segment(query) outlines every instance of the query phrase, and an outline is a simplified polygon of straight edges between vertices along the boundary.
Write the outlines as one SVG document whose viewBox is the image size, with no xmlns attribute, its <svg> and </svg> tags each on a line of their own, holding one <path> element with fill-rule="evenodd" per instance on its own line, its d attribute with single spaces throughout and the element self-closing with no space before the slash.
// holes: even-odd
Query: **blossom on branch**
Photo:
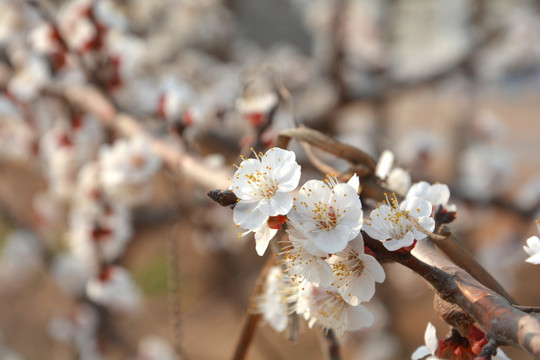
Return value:
<svg viewBox="0 0 540 360">
<path fill-rule="evenodd" d="M 488 342 L 486 334 L 475 326 L 472 327 L 467 337 L 462 337 L 457 331 L 453 331 L 447 338 L 438 340 L 435 327 L 429 322 L 424 335 L 426 345 L 420 347 L 415 350 L 411 357 L 412 360 L 418 360 L 422 359 L 431 360 L 442 360 L 446 359 L 455 360 L 472 360 L 477 358 L 481 354 L 484 347 Z M 502 350 L 497 349 L 496 355 L 489 358 L 493 360 L 510 360 Z"/>
<path fill-rule="evenodd" d="M 330 254 L 342 251 L 346 247 L 348 242 L 354 239 L 360 232 L 363 222 L 363 214 L 361 202 L 357 194 L 359 183 L 358 175 L 354 175 L 347 184 L 339 184 L 335 178 L 327 176 L 326 182 L 311 180 L 305 183 L 299 193 L 289 217 L 290 224 L 305 235 L 319 250 Z"/>
<path fill-rule="evenodd" d="M 339 293 L 348 304 L 355 306 L 362 302 L 370 301 L 375 292 L 375 282 L 382 283 L 385 279 L 385 273 L 379 262 L 372 256 L 364 253 L 363 242 L 361 246 L 355 247 L 349 246 L 344 250 L 333 255 L 328 260 L 332 267 L 334 278 L 334 283 L 338 289 Z"/>
<path fill-rule="evenodd" d="M 364 228 L 365 232 L 372 238 L 382 241 L 386 249 L 393 251 L 408 247 L 414 244 L 415 240 L 425 239 L 426 235 L 418 229 L 408 217 L 409 215 L 413 217 L 419 225 L 427 231 L 432 232 L 435 226 L 434 220 L 430 217 L 432 210 L 431 204 L 425 200 L 414 196 L 408 198 L 399 205 L 395 197 L 391 200 L 391 204 L 387 201 L 379 205 L 376 209 L 371 212 L 369 219 Z"/>
<path fill-rule="evenodd" d="M 239 199 L 234 208 L 233 220 L 237 226 L 250 230 L 246 234 L 254 230 L 260 236 L 256 236 L 257 246 L 257 253 L 260 255 L 264 254 L 269 242 L 277 231 L 277 224 L 272 229 L 272 224 L 268 224 L 269 218 L 287 214 L 293 206 L 293 196 L 289 193 L 297 187 L 300 177 L 300 167 L 297 163 L 293 152 L 277 148 L 271 148 L 264 155 L 260 154 L 254 159 L 244 159 L 233 176 L 233 182 L 230 188 Z"/>
<path fill-rule="evenodd" d="M 272 328 L 278 332 L 282 332 L 286 329 L 288 322 L 288 316 L 290 312 L 291 303 L 295 302 L 297 290 L 287 274 L 284 274 L 279 266 L 273 266 L 269 271 L 264 284 L 262 293 L 255 299 L 255 312 L 262 314 L 263 318 Z"/>
<path fill-rule="evenodd" d="M 371 326 L 373 325 L 375 318 L 372 312 L 362 305 L 351 306 L 341 296 L 338 292 L 335 287 L 318 287 L 309 283 L 300 289 L 296 312 L 303 315 L 309 326 L 311 328 L 316 324 L 322 327 L 326 333 L 330 330 L 334 331 L 337 337 L 342 337 L 346 331 L 352 331 Z"/>
<path fill-rule="evenodd" d="M 117 140 L 111 147 L 106 145 L 101 148 L 99 154 L 99 161 L 101 165 L 101 179 L 103 186 L 105 192 L 110 198 L 130 206 L 138 205 L 149 199 L 152 189 L 150 181 L 152 177 L 159 169 L 161 165 L 161 160 L 152 150 L 148 139 L 144 136 L 139 136 L 128 140 L 124 139 Z"/>
<path fill-rule="evenodd" d="M 412 186 L 407 193 L 407 198 L 415 196 L 427 200 L 435 210 L 440 204 L 445 210 L 452 212 L 456 212 L 456 206 L 453 204 L 448 204 L 450 197 L 450 191 L 447 185 L 443 184 L 435 184 L 431 185 L 424 181 L 420 181 Z"/>
</svg>

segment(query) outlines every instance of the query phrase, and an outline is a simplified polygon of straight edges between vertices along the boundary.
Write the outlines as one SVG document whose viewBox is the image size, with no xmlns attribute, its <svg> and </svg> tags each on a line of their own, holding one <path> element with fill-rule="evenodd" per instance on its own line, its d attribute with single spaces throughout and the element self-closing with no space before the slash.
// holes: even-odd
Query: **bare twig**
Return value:
<svg viewBox="0 0 540 360">
<path fill-rule="evenodd" d="M 247 316 L 243 329 L 232 359 L 235 360 L 241 360 L 245 359 L 250 345 L 254 337 L 257 326 L 262 318 L 262 314 L 255 314 L 250 311 Z M 271 255 L 267 260 L 265 265 L 261 271 L 255 283 L 255 287 L 251 296 L 251 306 L 253 307 L 257 298 L 261 292 L 263 287 L 264 281 L 270 269 L 275 263 L 275 257 Z"/>
<path fill-rule="evenodd" d="M 363 165 L 373 172 L 375 171 L 376 163 L 372 157 L 363 151 L 351 145 L 341 143 L 315 130 L 301 127 L 302 128 L 289 129 L 281 131 L 276 142 L 276 146 L 283 148 L 287 148 L 290 140 L 293 139 L 307 143 L 346 160 L 355 165 Z"/>
</svg>

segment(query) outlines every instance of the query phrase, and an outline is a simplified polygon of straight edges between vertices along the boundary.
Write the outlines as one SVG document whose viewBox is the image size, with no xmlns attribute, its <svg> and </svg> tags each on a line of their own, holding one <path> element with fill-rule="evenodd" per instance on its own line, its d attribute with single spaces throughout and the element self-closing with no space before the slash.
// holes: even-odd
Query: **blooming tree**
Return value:
<svg viewBox="0 0 540 360">
<path fill-rule="evenodd" d="M 389 1 L 339 0 L 289 1 L 298 19 L 313 41 L 312 56 L 299 46 L 261 47 L 241 30 L 242 1 L 218 0 L 137 1 L 83 0 L 0 0 L 0 281 L 0 296 L 10 310 L 19 304 L 13 297 L 50 284 L 56 301 L 31 300 L 32 307 L 12 312 L 15 317 L 27 317 L 61 299 L 54 314 L 46 313 L 42 329 L 55 344 L 64 344 L 68 359 L 184 359 L 197 331 L 182 324 L 187 314 L 200 304 L 207 318 L 228 317 L 223 301 L 235 308 L 233 326 L 246 301 L 242 296 L 261 266 L 247 310 L 245 327 L 236 345 L 235 359 L 245 359 L 260 319 L 295 343 L 319 330 L 328 358 L 339 359 L 348 342 L 365 355 L 387 351 L 386 360 L 404 356 L 391 334 L 387 309 L 396 298 L 415 295 L 405 273 L 392 270 L 395 262 L 425 280 L 434 293 L 434 311 L 452 330 L 440 341 L 430 323 L 425 333 L 426 346 L 407 353 L 414 359 L 507 359 L 500 346 L 511 345 L 540 358 L 540 320 L 536 306 L 520 306 L 509 294 L 491 274 L 491 267 L 504 273 L 513 256 L 527 256 L 527 266 L 540 263 L 540 240 L 534 235 L 510 249 L 498 257 L 482 250 L 487 259 L 481 266 L 456 238 L 477 228 L 489 228 L 482 219 L 494 208 L 530 223 L 540 208 L 540 188 L 537 178 L 511 189 L 516 201 L 499 196 L 514 183 L 512 157 L 499 143 L 507 131 L 495 113 L 479 109 L 482 83 L 494 84 L 536 69 L 540 60 L 539 17 L 532 4 L 441 1 L 428 15 L 443 19 L 454 13 L 456 22 L 407 20 L 416 11 Z M 461 122 L 448 122 L 457 136 L 444 139 L 428 131 L 401 131 L 391 102 L 411 89 L 426 88 L 439 83 L 449 98 L 458 98 Z M 156 322 L 147 315 L 156 308 L 162 309 L 144 279 L 154 268 L 141 271 L 136 266 L 156 254 L 159 243 L 167 245 L 156 264 L 170 311 Z M 428 56 L 394 33 L 415 34 L 423 23 L 436 24 L 433 38 L 419 40 L 435 50 Z M 22 359 L 10 325 L 1 325 L 0 359 Z M 198 271 L 212 272 L 213 282 L 204 289 L 194 274 Z M 156 229 L 173 219 L 182 225 L 164 235 Z M 52 342 L 32 350 L 20 345 L 21 355 L 43 352 Z M 404 283 L 405 293 L 395 293 L 391 283 Z M 215 322 L 198 331 L 211 337 Z M 163 317 L 170 321 L 168 339 L 164 334 Z M 208 301 L 214 292 L 228 298 Z M 192 301 L 185 313 L 179 303 Z M 235 171 L 228 165 L 241 157 Z M 210 189 L 209 196 L 226 210 L 203 196 Z M 139 240 L 146 233 L 152 245 Z M 254 36 L 266 28 L 258 23 Z M 373 333 L 382 343 L 367 339 Z"/>
</svg>

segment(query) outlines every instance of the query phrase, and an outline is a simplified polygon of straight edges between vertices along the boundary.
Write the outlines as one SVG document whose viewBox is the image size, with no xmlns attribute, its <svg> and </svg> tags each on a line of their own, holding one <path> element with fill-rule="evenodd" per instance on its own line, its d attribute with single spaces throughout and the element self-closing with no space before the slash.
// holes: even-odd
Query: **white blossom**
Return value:
<svg viewBox="0 0 540 360">
<path fill-rule="evenodd" d="M 334 277 L 333 283 L 337 288 L 344 300 L 351 305 L 355 306 L 362 302 L 370 301 L 375 292 L 375 282 L 382 283 L 385 279 L 385 273 L 379 262 L 372 256 L 364 253 L 363 243 L 358 247 L 349 246 L 344 250 L 333 255 L 328 260 L 332 267 Z"/>
<path fill-rule="evenodd" d="M 443 184 L 435 184 L 431 185 L 424 181 L 422 181 L 415 184 L 411 187 L 407 193 L 407 198 L 416 197 L 424 199 L 428 201 L 432 206 L 435 210 L 440 204 L 448 211 L 456 211 L 456 205 L 449 205 L 448 202 L 450 198 L 450 191 L 447 185 Z"/>
<path fill-rule="evenodd" d="M 289 193 L 297 187 L 300 176 L 300 167 L 295 160 L 295 156 L 293 152 L 277 148 L 272 148 L 263 155 L 253 159 L 244 159 L 233 176 L 233 182 L 230 188 L 239 199 L 234 208 L 233 220 L 237 225 L 250 231 L 255 231 L 259 233 L 257 250 L 260 256 L 265 251 L 269 240 L 275 233 L 265 228 L 261 229 L 267 222 L 271 216 L 286 215 L 293 205 L 293 196 Z"/>
<path fill-rule="evenodd" d="M 289 243 L 283 247 L 281 253 L 285 270 L 293 282 L 300 284 L 304 284 L 308 282 L 319 285 L 325 286 L 330 285 L 332 278 L 332 267 L 324 260 L 328 255 L 327 253 L 318 249 L 309 239 L 299 232 L 294 229 L 289 229 Z"/>
<path fill-rule="evenodd" d="M 304 316 L 307 321 L 310 328 L 316 324 L 322 327 L 326 331 L 330 330 L 334 331 L 337 337 L 343 337 L 346 331 L 352 331 L 373 325 L 375 318 L 372 312 L 362 305 L 353 306 L 349 305 L 333 287 L 318 287 L 309 283 L 300 288 L 296 312 Z"/>
<path fill-rule="evenodd" d="M 416 228 L 412 222 L 407 218 L 407 214 L 413 217 L 421 227 L 430 232 L 434 230 L 435 222 L 430 216 L 432 211 L 432 205 L 427 201 L 417 197 L 409 197 L 399 205 L 394 197 L 391 204 L 385 203 L 379 205 L 376 209 L 371 212 L 369 220 L 364 228 L 365 232 L 372 238 L 382 241 L 387 250 L 393 251 L 413 245 L 414 241 L 423 239 L 427 236 Z"/>
<path fill-rule="evenodd" d="M 120 204 L 112 204 L 102 203 L 99 208 L 101 210 L 92 216 L 90 216 L 86 213 L 71 212 L 68 237 L 68 243 L 71 251 L 76 258 L 92 266 L 96 266 L 101 261 L 111 262 L 118 258 L 123 252 L 127 244 L 131 240 L 132 228 L 130 213 L 126 207 Z"/>
<path fill-rule="evenodd" d="M 376 166 L 375 175 L 384 181 L 389 189 L 400 194 L 406 194 L 411 184 L 411 178 L 409 173 L 401 167 L 394 167 L 394 154 L 389 150 L 385 150 L 380 156 Z"/>
<path fill-rule="evenodd" d="M 288 275 L 284 273 L 279 266 L 273 266 L 269 271 L 266 277 L 262 293 L 256 298 L 256 312 L 262 314 L 263 318 L 272 328 L 278 332 L 283 332 L 287 327 L 291 304 L 294 299 L 294 292 L 297 292 Z"/>
<path fill-rule="evenodd" d="M 67 253 L 65 254 L 57 255 L 51 265 L 51 274 L 57 286 L 68 295 L 79 296 L 85 293 L 86 282 L 92 277 L 93 269 L 88 264 L 87 262 L 79 261 L 74 255 Z"/>
<path fill-rule="evenodd" d="M 362 206 L 357 193 L 359 186 L 358 176 L 354 175 L 347 184 L 340 184 L 333 177 L 328 177 L 326 183 L 318 180 L 310 180 L 303 185 L 294 203 L 293 209 L 289 215 L 290 224 L 310 240 L 321 251 L 331 254 L 343 250 L 349 241 L 355 238 L 359 233 L 363 223 Z"/>
</svg>

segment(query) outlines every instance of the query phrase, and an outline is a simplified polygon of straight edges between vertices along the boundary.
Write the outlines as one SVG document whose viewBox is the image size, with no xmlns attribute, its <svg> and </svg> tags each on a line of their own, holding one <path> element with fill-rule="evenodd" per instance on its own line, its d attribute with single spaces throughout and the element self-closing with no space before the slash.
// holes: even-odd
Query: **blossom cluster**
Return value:
<svg viewBox="0 0 540 360">
<path fill-rule="evenodd" d="M 414 185 L 409 189 L 404 200 L 400 204 L 395 196 L 380 204 L 366 217 L 359 195 L 361 189 L 359 178 L 355 173 L 346 183 L 339 182 L 335 176 L 327 175 L 324 181 L 309 180 L 297 190 L 301 175 L 301 167 L 296 161 L 294 152 L 272 147 L 264 154 L 255 154 L 255 158 L 244 159 L 235 172 L 230 189 L 237 197 L 233 218 L 238 227 L 246 229 L 240 236 L 255 232 L 256 252 L 262 256 L 266 251 L 270 242 L 280 229 L 285 228 L 289 239 L 278 242 L 277 254 L 280 259 L 280 265 L 272 269 L 266 279 L 265 289 L 257 300 L 257 309 L 277 331 L 283 331 L 287 323 L 287 316 L 293 312 L 304 317 L 310 327 L 316 324 L 326 331 L 331 330 L 341 337 L 345 332 L 371 326 L 375 321 L 374 315 L 364 304 L 372 299 L 375 293 L 375 284 L 385 281 L 385 273 L 374 252 L 364 244 L 362 232 L 373 239 L 379 240 L 388 251 L 408 251 L 429 232 L 434 231 L 435 221 L 433 216 L 436 211 L 455 212 L 455 206 L 448 204 L 450 193 L 446 185 L 421 182 Z"/>
</svg>

